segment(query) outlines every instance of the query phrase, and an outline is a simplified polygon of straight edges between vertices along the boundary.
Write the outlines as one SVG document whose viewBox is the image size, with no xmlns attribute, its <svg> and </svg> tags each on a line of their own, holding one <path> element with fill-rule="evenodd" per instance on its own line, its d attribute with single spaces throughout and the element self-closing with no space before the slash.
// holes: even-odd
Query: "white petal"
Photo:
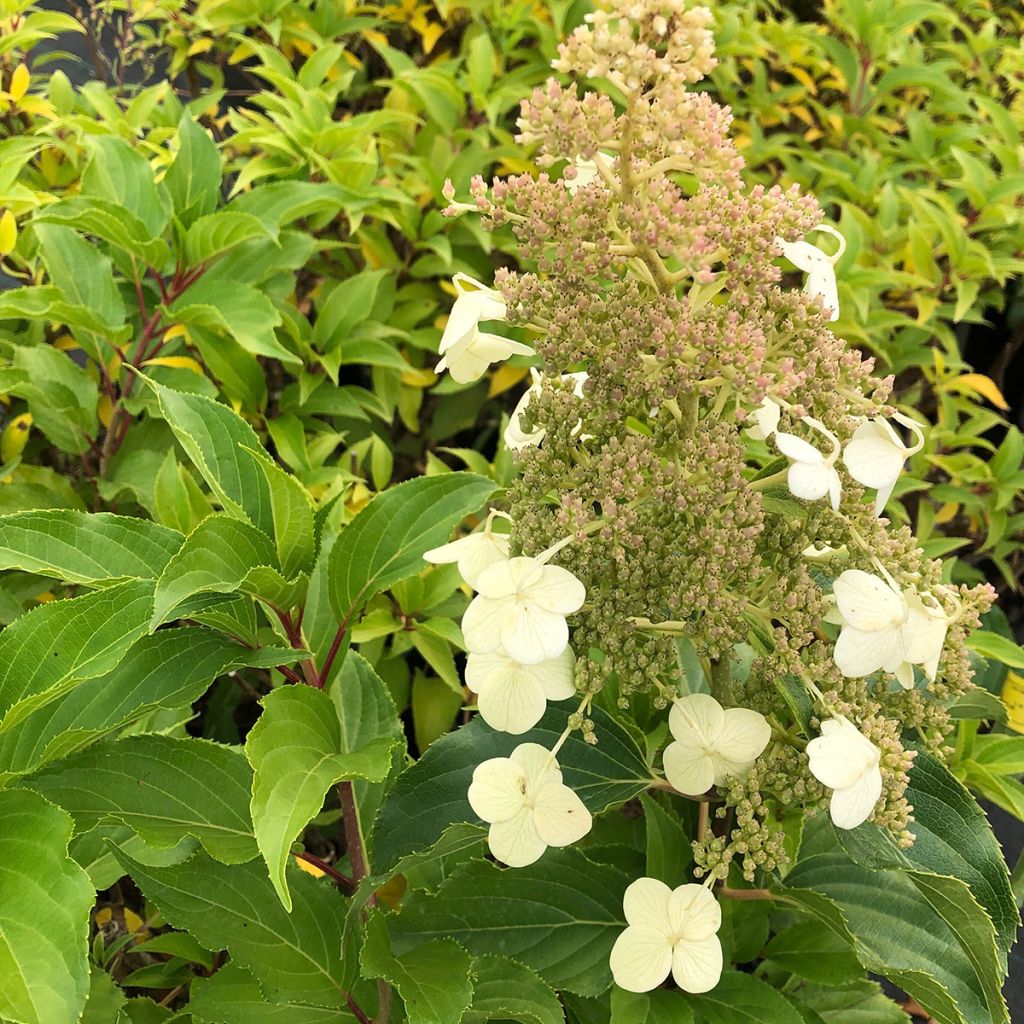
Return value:
<svg viewBox="0 0 1024 1024">
<path fill-rule="evenodd" d="M 704 747 L 690 746 L 677 740 L 667 746 L 663 755 L 663 766 L 667 780 L 679 792 L 693 796 L 697 796 L 706 792 L 713 785 L 716 772 L 716 765 L 712 756 L 707 753 Z"/>
<path fill-rule="evenodd" d="M 722 921 L 721 908 L 717 900 L 705 886 L 690 883 L 680 886 L 673 890 L 669 904 L 669 913 L 673 933 L 685 941 L 700 940 L 715 934 L 720 929 Z"/>
<path fill-rule="evenodd" d="M 880 797 L 882 789 L 882 776 L 878 765 L 865 772 L 852 786 L 834 791 L 830 803 L 830 814 L 835 827 L 845 830 L 855 828 L 870 817 Z"/>
<path fill-rule="evenodd" d="M 426 561 L 436 564 L 443 564 L 457 562 L 460 574 L 467 584 L 475 588 L 476 582 L 480 574 L 492 565 L 508 558 L 509 544 L 509 536 L 485 531 L 465 536 L 440 547 L 432 549 L 423 555 Z"/>
<path fill-rule="evenodd" d="M 905 659 L 906 649 L 905 640 L 900 629 L 896 627 L 864 632 L 848 625 L 843 627 L 833 652 L 833 658 L 843 675 L 849 678 L 862 678 L 882 669 L 893 671 L 898 664 Z"/>
<path fill-rule="evenodd" d="M 524 808 L 514 819 L 490 825 L 488 836 L 488 845 L 493 857 L 511 867 L 523 867 L 533 863 L 541 857 L 547 847 L 538 834 L 534 825 L 533 814 L 528 808 Z"/>
<path fill-rule="evenodd" d="M 508 560 L 496 563 L 481 574 L 476 588 L 481 595 L 495 599 L 514 597 L 525 580 L 527 582 L 539 577 L 541 567 L 536 559 L 523 556 L 519 556 Z"/>
<path fill-rule="evenodd" d="M 563 780 L 557 761 L 546 747 L 536 743 L 529 742 L 519 744 L 510 755 L 511 760 L 523 770 L 527 778 L 528 790 L 532 793 L 548 784 L 559 784 Z"/>
<path fill-rule="evenodd" d="M 696 742 L 711 742 L 724 728 L 725 714 L 719 702 L 708 694 L 698 693 L 688 695 L 675 701 L 670 711 L 669 720 L 670 731 L 675 739 L 691 745 Z"/>
<path fill-rule="evenodd" d="M 915 680 L 913 666 L 910 662 L 904 661 L 895 669 L 894 674 L 901 687 L 905 690 L 910 690 L 914 688 Z"/>
<path fill-rule="evenodd" d="M 544 565 L 539 578 L 523 585 L 520 590 L 524 597 L 545 610 L 565 616 L 578 611 L 585 601 L 586 593 L 583 583 L 569 571 L 559 566 Z"/>
<path fill-rule="evenodd" d="M 826 264 L 816 264 L 810 271 L 805 286 L 805 293 L 812 297 L 820 297 L 829 320 L 834 322 L 839 316 L 839 304 L 837 284 L 834 267 L 829 260 Z"/>
<path fill-rule="evenodd" d="M 821 726 L 821 736 L 810 741 L 807 748 L 810 771 L 819 782 L 831 789 L 843 789 L 854 785 L 863 774 L 879 764 L 880 752 L 853 724 L 843 717 L 824 721 Z"/>
<path fill-rule="evenodd" d="M 543 717 L 547 703 L 543 688 L 535 679 L 525 678 L 520 673 L 512 672 L 501 682 L 495 685 L 488 685 L 482 692 L 478 692 L 478 709 L 485 722 L 493 729 L 515 735 L 519 735 L 528 731 Z M 488 655 L 470 655 L 470 657 L 488 657 Z"/>
<path fill-rule="evenodd" d="M 487 653 L 497 650 L 501 645 L 501 629 L 510 612 L 510 606 L 507 601 L 491 599 L 479 594 L 467 608 L 462 620 L 462 630 L 467 650 L 473 653 Z"/>
<path fill-rule="evenodd" d="M 507 613 L 500 627 L 500 644 L 511 657 L 523 664 L 530 665 L 561 655 L 569 644 L 568 624 L 563 616 L 549 612 L 534 605 L 520 602 L 506 602 Z"/>
<path fill-rule="evenodd" d="M 833 585 L 833 592 L 840 612 L 846 622 L 859 629 L 868 631 L 880 629 L 903 622 L 908 612 L 904 598 L 883 580 L 862 570 L 846 570 L 838 576 Z"/>
<path fill-rule="evenodd" d="M 782 251 L 784 256 L 799 269 L 805 272 L 810 272 L 813 268 L 824 265 L 832 265 L 829 257 L 821 250 L 812 244 L 805 241 L 788 242 L 778 236 L 775 241 Z"/>
<path fill-rule="evenodd" d="M 725 711 L 723 727 L 716 738 L 713 759 L 715 763 L 715 785 L 723 785 L 729 778 L 745 772 L 763 752 L 771 738 L 771 728 L 764 716 L 753 710 L 742 708 L 732 708 Z"/>
<path fill-rule="evenodd" d="M 717 985 L 721 977 L 723 966 L 723 957 L 721 943 L 717 936 L 713 935 L 703 939 L 690 941 L 680 941 L 675 944 L 672 963 L 672 975 L 679 988 L 691 994 L 699 994 L 710 991 Z"/>
<path fill-rule="evenodd" d="M 617 938 L 611 951 L 609 962 L 615 984 L 628 991 L 640 993 L 654 990 L 668 977 L 673 965 L 673 948 L 664 934 L 647 928 L 630 926 L 626 928 Z"/>
<path fill-rule="evenodd" d="M 515 354 L 534 356 L 534 351 L 529 345 L 491 333 L 477 331 L 473 336 L 469 346 L 473 354 L 490 362 L 500 362 Z"/>
<path fill-rule="evenodd" d="M 885 421 L 876 419 L 862 424 L 858 427 L 843 453 L 843 460 L 853 478 L 866 487 L 881 488 L 891 484 L 900 476 L 907 454 L 907 450 Z"/>
<path fill-rule="evenodd" d="M 508 758 L 494 758 L 483 762 L 475 768 L 467 796 L 471 807 L 478 816 L 488 823 L 500 822 L 514 818 L 525 805 L 527 776 L 522 767 Z"/>
<path fill-rule="evenodd" d="M 748 428 L 748 435 L 755 440 L 764 440 L 776 431 L 781 415 L 781 407 L 770 398 L 766 397 L 762 401 L 761 406 L 754 412 L 755 426 Z"/>
<path fill-rule="evenodd" d="M 674 928 L 669 908 L 673 893 L 669 886 L 657 879 L 646 877 L 641 877 L 632 882 L 625 891 L 623 899 L 623 909 L 626 920 L 632 926 L 639 926 L 658 931 L 667 937 L 673 932 Z"/>
<path fill-rule="evenodd" d="M 525 666 L 520 670 L 530 674 L 539 679 L 549 701 L 559 701 L 567 699 L 576 694 L 575 679 L 576 656 L 570 646 L 566 648 L 561 655 L 534 666 Z"/>
<path fill-rule="evenodd" d="M 549 846 L 564 847 L 576 842 L 591 831 L 592 825 L 592 816 L 577 794 L 569 787 L 561 783 L 549 783 L 539 790 L 534 799 L 534 824 L 539 836 Z"/>
<path fill-rule="evenodd" d="M 541 443 L 546 433 L 545 429 L 537 428 L 528 432 L 524 430 L 521 424 L 521 419 L 528 407 L 534 389 L 530 388 L 522 396 L 511 414 L 503 436 L 505 445 L 516 452 Z"/>
<path fill-rule="evenodd" d="M 835 470 L 823 461 L 819 464 L 796 462 L 790 466 L 787 476 L 787 484 L 791 493 L 796 497 L 809 501 L 818 500 L 831 492 L 835 475 Z"/>
<path fill-rule="evenodd" d="M 877 490 L 874 509 L 876 517 L 880 517 L 883 513 L 891 495 L 895 487 L 896 479 L 889 485 Z"/>
<path fill-rule="evenodd" d="M 451 377 L 458 383 L 467 384 L 480 379 L 486 372 L 490 364 L 490 360 L 480 357 L 467 349 L 457 354 L 450 353 L 446 355 L 447 367 Z"/>
<path fill-rule="evenodd" d="M 825 459 L 822 453 L 808 442 L 792 434 L 784 432 L 777 432 L 774 438 L 780 451 L 789 458 L 802 463 L 806 463 L 814 465 L 824 463 Z"/>
</svg>

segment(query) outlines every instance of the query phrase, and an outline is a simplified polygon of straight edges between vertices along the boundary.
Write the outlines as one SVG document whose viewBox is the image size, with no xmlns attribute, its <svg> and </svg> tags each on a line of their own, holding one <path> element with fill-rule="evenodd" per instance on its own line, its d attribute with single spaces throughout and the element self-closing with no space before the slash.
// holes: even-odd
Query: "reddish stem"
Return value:
<svg viewBox="0 0 1024 1024">
<path fill-rule="evenodd" d="M 304 851 L 296 854 L 299 859 L 316 867 L 351 892 L 355 891 L 356 883 L 353 879 L 341 872 L 331 864 L 312 854 Z"/>
</svg>

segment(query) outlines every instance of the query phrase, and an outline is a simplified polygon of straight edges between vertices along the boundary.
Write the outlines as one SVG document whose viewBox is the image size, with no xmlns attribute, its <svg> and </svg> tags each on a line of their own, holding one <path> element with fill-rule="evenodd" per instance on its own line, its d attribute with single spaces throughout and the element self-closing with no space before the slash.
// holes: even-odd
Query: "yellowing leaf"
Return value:
<svg viewBox="0 0 1024 1024">
<path fill-rule="evenodd" d="M 54 340 L 53 347 L 61 351 L 72 351 L 80 348 L 77 340 L 70 335 L 66 334 L 62 334 Z"/>
<path fill-rule="evenodd" d="M 8 208 L 0 217 L 0 256 L 6 256 L 14 249 L 17 239 L 17 226 L 15 218 L 12 212 Z"/>
<path fill-rule="evenodd" d="M 143 366 L 149 366 L 153 365 L 179 369 L 185 369 L 190 370 L 200 376 L 205 376 L 203 368 L 195 359 L 185 356 L 168 356 L 166 357 L 159 357 L 147 360 L 142 363 Z"/>
<path fill-rule="evenodd" d="M 182 323 L 175 323 L 164 332 L 164 340 L 169 341 L 175 338 L 182 337 L 188 340 L 189 337 L 186 325 Z"/>
<path fill-rule="evenodd" d="M 488 392 L 488 398 L 492 398 L 503 393 L 516 385 L 528 375 L 528 368 L 511 366 L 503 364 L 491 375 Z"/>
<path fill-rule="evenodd" d="M 9 421 L 0 433 L 0 463 L 8 463 L 22 454 L 28 441 L 32 424 L 32 416 L 28 413 L 23 413 Z"/>
<path fill-rule="evenodd" d="M 26 93 L 30 83 L 30 72 L 26 64 L 21 64 L 13 71 L 9 90 L 9 94 L 13 100 L 17 101 L 21 99 Z"/>
<path fill-rule="evenodd" d="M 293 856 L 298 868 L 316 878 L 324 877 L 327 874 L 322 869 L 297 856 Z"/>
<path fill-rule="evenodd" d="M 426 368 L 411 368 L 401 373 L 401 382 L 409 386 L 417 388 L 426 388 L 432 386 L 438 378 L 432 369 Z"/>
<path fill-rule="evenodd" d="M 935 514 L 933 522 L 937 525 L 942 525 L 947 523 L 954 519 L 958 512 L 960 505 L 956 502 L 951 501 L 943 504 Z"/>
<path fill-rule="evenodd" d="M 355 484 L 346 501 L 346 508 L 354 515 L 363 509 L 368 503 L 373 494 L 370 491 L 361 481 Z"/>
<path fill-rule="evenodd" d="M 792 77 L 798 80 L 813 95 L 817 95 L 817 86 L 810 74 L 805 69 L 795 65 L 791 65 L 787 69 Z"/>
<path fill-rule="evenodd" d="M 1003 411 L 1009 410 L 1009 406 L 999 388 L 992 379 L 982 374 L 974 373 L 960 375 L 945 383 L 944 389 L 971 392 L 979 395 Z"/>
<path fill-rule="evenodd" d="M 97 404 L 97 415 L 101 423 L 105 427 L 109 427 L 113 418 L 113 405 L 108 395 L 101 395 Z"/>
<path fill-rule="evenodd" d="M 187 56 L 193 56 L 208 52 L 213 48 L 214 42 L 212 38 L 207 37 L 197 40 L 190 45 L 187 51 Z"/>
</svg>

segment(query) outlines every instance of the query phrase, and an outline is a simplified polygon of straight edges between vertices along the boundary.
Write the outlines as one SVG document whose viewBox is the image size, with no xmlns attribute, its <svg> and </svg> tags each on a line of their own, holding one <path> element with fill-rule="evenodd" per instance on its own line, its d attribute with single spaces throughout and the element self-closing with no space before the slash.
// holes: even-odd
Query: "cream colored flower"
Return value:
<svg viewBox="0 0 1024 1024">
<path fill-rule="evenodd" d="M 475 589 L 480 575 L 488 568 L 498 562 L 508 559 L 510 541 L 508 535 L 493 533 L 488 527 L 482 531 L 470 534 L 428 551 L 424 555 L 424 560 L 434 564 L 457 563 L 459 572 L 465 582 Z"/>
<path fill-rule="evenodd" d="M 821 722 L 821 736 L 810 741 L 807 747 L 810 771 L 818 781 L 833 791 L 830 803 L 830 815 L 836 827 L 842 829 L 853 829 L 870 817 L 881 795 L 882 779 L 880 767 L 881 752 L 846 718 L 841 716 Z"/>
<path fill-rule="evenodd" d="M 454 380 L 460 383 L 470 383 L 482 377 L 491 363 L 502 361 L 514 354 L 533 355 L 533 350 L 525 344 L 481 331 L 479 325 L 481 321 L 506 319 L 506 306 L 501 294 L 461 272 L 452 277 L 457 295 L 439 345 L 439 353 L 442 357 L 434 370 L 439 373 L 447 369 Z"/>
<path fill-rule="evenodd" d="M 543 428 L 537 428 L 528 432 L 522 428 L 521 419 L 529 405 L 532 395 L 539 395 L 544 387 L 545 379 L 536 369 L 531 368 L 533 382 L 520 399 L 511 415 L 503 436 L 506 445 L 511 449 L 517 451 L 541 444 L 547 431 Z M 574 381 L 573 392 L 576 397 L 582 399 L 584 395 L 583 388 L 589 376 L 585 371 L 559 375 L 558 381 Z M 575 436 L 582 428 L 582 421 L 578 421 L 572 432 Z"/>
<path fill-rule="evenodd" d="M 465 673 L 466 684 L 478 695 L 478 710 L 490 727 L 499 731 L 519 735 L 531 729 L 543 717 L 548 701 L 560 701 L 573 696 L 576 692 L 574 683 L 575 655 L 568 645 L 559 656 L 531 665 L 524 665 L 511 658 L 501 649 L 488 653 L 472 653 L 468 656 Z"/>
<path fill-rule="evenodd" d="M 545 564 L 536 558 L 521 556 L 491 565 L 477 579 L 478 596 L 471 602 L 463 617 L 462 628 L 467 647 L 471 653 L 484 654 L 503 648 L 508 656 L 523 665 L 534 665 L 562 654 L 568 644 L 569 636 L 566 616 L 578 611 L 585 601 L 585 587 L 572 573 L 562 567 Z"/>
<path fill-rule="evenodd" d="M 663 759 L 666 778 L 677 791 L 691 795 L 703 794 L 713 785 L 722 785 L 729 779 L 746 771 L 763 752 L 771 737 L 771 728 L 764 716 L 753 710 L 742 708 L 723 709 L 719 702 L 709 694 L 692 694 L 675 701 L 669 716 L 669 727 L 674 740 L 665 750 Z"/>
<path fill-rule="evenodd" d="M 908 448 L 887 420 L 881 417 L 865 420 L 856 430 L 844 449 L 843 460 L 852 477 L 865 486 L 877 489 L 875 515 L 881 515 L 908 458 L 920 450 L 925 442 L 920 426 L 909 418 L 898 413 L 892 418 L 912 431 L 916 439 L 914 444 Z"/>
<path fill-rule="evenodd" d="M 563 783 L 558 764 L 547 749 L 533 742 L 518 745 L 509 758 L 494 758 L 477 765 L 468 793 L 468 799 L 473 811 L 489 824 L 488 845 L 495 858 L 512 867 L 521 867 L 534 863 L 549 846 L 565 847 L 582 838 L 592 828 L 592 817 L 576 793 Z"/>
<path fill-rule="evenodd" d="M 833 509 L 838 511 L 841 493 L 841 482 L 835 466 L 841 448 L 837 437 L 817 419 L 806 416 L 801 420 L 830 441 L 831 453 L 827 456 L 808 442 L 792 434 L 776 431 L 774 435 L 778 449 L 792 461 L 786 478 L 790 491 L 794 496 L 807 500 L 817 500 L 828 495 Z"/>
<path fill-rule="evenodd" d="M 820 225 L 812 230 L 829 233 L 838 239 L 839 246 L 835 254 L 829 256 L 817 247 L 805 241 L 788 242 L 778 236 L 775 240 L 785 258 L 808 275 L 804 290 L 807 295 L 821 298 L 825 310 L 832 322 L 839 318 L 839 305 L 835 266 L 845 251 L 845 239 L 837 230 L 827 225 Z"/>
<path fill-rule="evenodd" d="M 887 581 L 859 569 L 845 570 L 834 582 L 832 590 L 837 604 L 829 618 L 842 626 L 832 657 L 844 676 L 854 678 L 863 677 L 880 670 L 896 673 L 906 661 L 910 636 L 905 627 L 910 612 L 904 596 Z"/>
<path fill-rule="evenodd" d="M 625 890 L 623 905 L 628 926 L 617 938 L 610 954 L 610 965 L 615 983 L 625 990 L 639 993 L 654 990 L 671 974 L 681 990 L 694 994 L 708 992 L 719 983 L 723 967 L 723 953 L 717 933 L 721 926 L 721 910 L 713 895 L 703 885 L 687 884 L 671 889 L 660 881 L 650 878 L 639 878 Z"/>
</svg>

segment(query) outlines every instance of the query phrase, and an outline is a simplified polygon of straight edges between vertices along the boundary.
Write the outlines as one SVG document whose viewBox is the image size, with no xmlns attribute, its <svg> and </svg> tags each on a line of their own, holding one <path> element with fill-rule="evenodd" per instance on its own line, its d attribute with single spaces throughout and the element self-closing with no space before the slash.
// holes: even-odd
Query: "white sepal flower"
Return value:
<svg viewBox="0 0 1024 1024">
<path fill-rule="evenodd" d="M 666 777 L 672 786 L 680 792 L 691 795 L 703 794 L 713 785 L 721 785 L 730 778 L 746 771 L 763 752 L 771 737 L 771 728 L 764 716 L 747 708 L 723 708 L 715 698 L 707 694 L 692 694 L 675 701 L 670 713 L 669 727 L 674 740 L 665 750 L 663 760 Z"/>
<path fill-rule="evenodd" d="M 794 496 L 807 500 L 817 500 L 828 495 L 833 509 L 838 511 L 841 492 L 841 481 L 835 466 L 841 447 L 837 437 L 816 419 L 806 416 L 801 419 L 829 441 L 832 450 L 827 456 L 808 442 L 792 434 L 779 431 L 774 434 L 779 451 L 792 461 L 786 478 L 790 491 Z"/>
<path fill-rule="evenodd" d="M 896 674 L 904 688 L 909 689 L 913 684 L 912 665 L 920 665 L 929 681 L 935 680 L 950 621 L 943 609 L 926 604 L 916 591 L 907 589 L 903 595 L 908 607 L 906 630 L 909 635 L 906 658 L 907 668 Z"/>
<path fill-rule="evenodd" d="M 914 433 L 915 443 L 908 447 L 885 418 L 879 417 L 864 421 L 856 430 L 843 453 L 843 460 L 852 477 L 865 486 L 877 489 L 875 508 L 876 515 L 881 515 L 908 458 L 920 450 L 925 442 L 921 427 L 910 418 L 897 413 L 893 418 Z"/>
<path fill-rule="evenodd" d="M 830 815 L 836 827 L 842 829 L 853 829 L 870 817 L 882 792 L 882 777 L 880 766 L 881 752 L 847 719 L 841 716 L 821 722 L 821 736 L 810 741 L 807 747 L 810 771 L 818 781 L 833 791 L 830 803 Z"/>
<path fill-rule="evenodd" d="M 529 405 L 532 395 L 539 395 L 544 387 L 544 376 L 531 367 L 533 382 L 520 399 L 512 413 L 503 436 L 506 445 L 512 450 L 519 451 L 531 446 L 540 445 L 546 434 L 545 428 L 537 428 L 528 432 L 524 430 L 521 424 L 522 417 Z M 573 392 L 576 397 L 582 399 L 584 395 L 583 388 L 589 376 L 585 371 L 559 375 L 558 381 L 574 381 Z M 582 428 L 582 421 L 577 421 L 572 433 L 577 434 Z"/>
<path fill-rule="evenodd" d="M 862 570 L 852 569 L 843 572 L 833 583 L 836 608 L 830 618 L 842 626 L 833 655 L 836 664 L 845 677 L 857 678 L 869 675 L 879 670 L 896 673 L 906 660 L 909 645 L 907 632 L 904 628 L 910 612 L 904 596 L 888 582 Z"/>
<path fill-rule="evenodd" d="M 635 880 L 625 891 L 623 905 L 627 927 L 616 939 L 610 955 L 610 965 L 615 983 L 625 990 L 639 993 L 654 990 L 671 974 L 681 990 L 694 994 L 710 991 L 719 983 L 723 967 L 723 953 L 717 933 L 721 926 L 721 908 L 711 892 L 703 885 L 687 884 L 671 889 L 661 881 L 646 877 Z"/>
<path fill-rule="evenodd" d="M 575 792 L 563 783 L 558 764 L 547 749 L 533 742 L 518 745 L 508 758 L 492 758 L 476 766 L 467 799 L 475 813 L 490 825 L 488 836 L 489 849 L 495 858 L 512 867 L 521 867 L 534 863 L 549 846 L 564 847 L 576 842 L 589 832 L 592 826 L 591 814 Z"/>
<path fill-rule="evenodd" d="M 533 350 L 525 344 L 481 331 L 479 325 L 481 321 L 506 319 L 506 305 L 500 293 L 462 273 L 458 273 L 452 278 L 457 295 L 439 345 L 440 360 L 435 369 L 439 373 L 447 369 L 457 383 L 471 383 L 483 375 L 491 363 L 502 361 L 514 354 L 533 355 Z"/>
<path fill-rule="evenodd" d="M 488 528 L 481 532 L 473 533 L 428 551 L 424 555 L 424 560 L 434 564 L 457 563 L 458 570 L 464 581 L 475 589 L 479 576 L 493 564 L 508 559 L 510 539 L 508 535 L 494 533 Z"/>
<path fill-rule="evenodd" d="M 829 256 L 816 246 L 804 241 L 788 242 L 777 236 L 775 240 L 785 257 L 799 269 L 808 274 L 803 292 L 812 297 L 820 297 L 831 322 L 839 318 L 839 306 L 838 291 L 834 267 L 845 251 L 845 239 L 838 231 L 827 225 L 820 225 L 812 230 L 830 233 L 839 240 L 839 246 L 835 254 Z"/>
<path fill-rule="evenodd" d="M 470 604 L 463 617 L 462 628 L 468 652 L 481 654 L 490 653 L 502 648 L 509 657 L 524 665 L 534 665 L 562 654 L 568 644 L 569 636 L 566 616 L 578 611 L 585 601 L 584 585 L 570 571 L 558 566 L 548 565 L 536 558 L 521 556 L 491 565 L 477 580 L 478 595 Z"/>
<path fill-rule="evenodd" d="M 753 440 L 765 440 L 777 431 L 781 415 L 781 407 L 769 397 L 765 397 L 757 410 L 752 414 L 756 424 L 748 428 L 747 433 Z"/>
<path fill-rule="evenodd" d="M 548 701 L 563 700 L 575 695 L 574 674 L 576 657 L 568 645 L 559 656 L 531 665 L 524 665 L 510 657 L 501 649 L 488 653 L 471 653 L 468 657 L 465 672 L 466 683 L 478 696 L 478 710 L 491 729 L 518 735 L 527 732 L 543 717 Z"/>
</svg>

